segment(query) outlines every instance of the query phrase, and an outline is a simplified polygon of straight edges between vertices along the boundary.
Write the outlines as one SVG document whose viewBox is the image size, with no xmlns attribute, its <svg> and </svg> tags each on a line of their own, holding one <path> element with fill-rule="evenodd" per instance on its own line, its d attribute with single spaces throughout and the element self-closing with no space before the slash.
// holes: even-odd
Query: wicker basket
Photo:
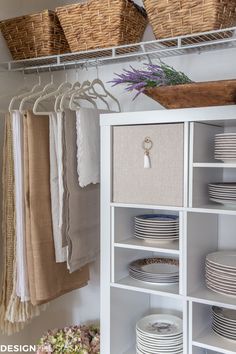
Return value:
<svg viewBox="0 0 236 354">
<path fill-rule="evenodd" d="M 84 3 L 79 3 L 72 5 L 65 6 L 57 8 L 56 11 L 64 31 L 72 52 L 102 48 L 138 42 L 140 41 L 142 37 L 147 24 L 147 18 L 145 10 L 139 7 L 129 0 L 91 0 Z"/>
<path fill-rule="evenodd" d="M 45 11 L 39 13 L 28 15 L 6 20 L 0 22 L 0 28 L 14 60 L 33 58 L 44 56 L 60 54 L 70 52 L 69 47 L 59 21 L 54 11 L 45 10 Z"/>
<path fill-rule="evenodd" d="M 232 27 L 236 25 L 236 0 L 157 0 L 143 0 L 148 14 L 149 20 L 153 28 L 156 38 L 159 39 L 169 38 L 178 36 L 198 33 Z M 231 33 L 225 33 L 225 37 L 233 34 Z"/>
</svg>

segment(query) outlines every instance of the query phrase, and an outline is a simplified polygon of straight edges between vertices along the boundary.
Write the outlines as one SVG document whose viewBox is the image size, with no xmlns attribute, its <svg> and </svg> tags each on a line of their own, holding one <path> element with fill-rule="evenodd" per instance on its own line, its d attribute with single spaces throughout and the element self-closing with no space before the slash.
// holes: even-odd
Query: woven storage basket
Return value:
<svg viewBox="0 0 236 354">
<path fill-rule="evenodd" d="M 91 0 L 84 3 L 79 3 L 72 5 L 65 6 L 57 8 L 56 11 L 64 31 L 72 52 L 115 46 L 132 43 L 139 42 L 142 37 L 147 24 L 147 19 L 146 12 L 129 0 Z"/>
<path fill-rule="evenodd" d="M 184 35 L 205 32 L 235 26 L 236 22 L 236 0 L 157 0 L 144 0 L 145 7 L 147 11 L 149 19 L 154 31 L 154 33 L 157 39 L 169 38 Z M 230 33 L 225 33 L 224 36 L 230 36 L 232 32 Z"/>
<path fill-rule="evenodd" d="M 0 22 L 0 28 L 14 60 L 18 60 L 65 53 L 70 52 L 69 47 L 57 16 L 53 11 L 46 10 L 39 13 L 28 15 L 6 20 Z"/>
</svg>

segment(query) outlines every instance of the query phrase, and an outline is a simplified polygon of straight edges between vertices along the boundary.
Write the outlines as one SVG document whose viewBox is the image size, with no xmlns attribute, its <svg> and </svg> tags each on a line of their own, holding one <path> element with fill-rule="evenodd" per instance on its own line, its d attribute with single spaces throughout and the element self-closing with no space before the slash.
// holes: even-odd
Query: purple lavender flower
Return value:
<svg viewBox="0 0 236 354">
<path fill-rule="evenodd" d="M 140 70 L 133 68 L 135 67 L 130 66 L 130 70 L 124 69 L 123 73 L 119 74 L 115 73 L 116 77 L 110 82 L 115 86 L 122 84 L 126 84 L 127 86 L 125 90 L 130 92 L 134 90 L 138 91 L 135 97 L 136 98 L 140 93 L 144 92 L 146 88 L 153 87 L 165 86 L 170 85 L 176 85 L 188 83 L 192 82 L 184 73 L 176 71 L 175 69 L 160 61 L 160 65 L 146 64 L 147 70 Z"/>
</svg>

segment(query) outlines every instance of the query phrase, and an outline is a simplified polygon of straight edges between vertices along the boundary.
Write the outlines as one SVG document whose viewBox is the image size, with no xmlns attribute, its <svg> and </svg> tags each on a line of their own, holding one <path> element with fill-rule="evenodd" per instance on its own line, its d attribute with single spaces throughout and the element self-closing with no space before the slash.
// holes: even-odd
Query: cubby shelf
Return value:
<svg viewBox="0 0 236 354">
<path fill-rule="evenodd" d="M 227 340 L 220 336 L 216 334 L 210 329 L 205 329 L 199 337 L 193 340 L 193 345 L 201 348 L 218 351 L 219 353 L 226 354 L 235 354 L 236 350 L 236 345 L 235 341 Z"/>
<path fill-rule="evenodd" d="M 236 298 L 232 296 L 229 296 L 217 293 L 210 290 L 204 286 L 198 290 L 193 292 L 194 293 L 189 294 L 188 299 L 192 301 L 197 302 L 204 304 L 219 306 L 235 309 L 236 305 Z"/>
<path fill-rule="evenodd" d="M 132 237 L 122 241 L 114 243 L 114 247 L 128 249 L 135 249 L 140 250 L 151 251 L 161 253 L 166 253 L 174 255 L 179 255 L 179 242 L 159 243 L 154 241 L 152 242 L 143 241 L 143 240 L 136 238 Z"/>
<path fill-rule="evenodd" d="M 167 285 L 160 285 L 145 283 L 142 282 L 131 278 L 131 277 L 128 276 L 123 278 L 117 282 L 113 283 L 111 283 L 112 288 L 113 287 L 130 290 L 134 291 L 147 293 L 157 295 L 172 297 L 176 298 L 180 297 L 179 292 L 179 284 Z"/>
<path fill-rule="evenodd" d="M 207 204 L 196 207 L 188 208 L 187 211 L 192 212 L 211 214 L 228 215 L 235 215 L 236 217 L 236 208 L 231 207 L 219 204 Z"/>
<path fill-rule="evenodd" d="M 202 163 L 195 162 L 194 164 L 193 162 L 193 167 L 196 168 L 236 168 L 236 163 L 221 163 L 216 162 Z"/>
<path fill-rule="evenodd" d="M 180 211 L 184 209 L 183 207 L 179 207 L 165 206 L 149 204 L 136 204 L 118 203 L 113 203 L 114 202 L 110 203 L 111 208 L 112 207 L 123 208 L 127 208 L 144 209 L 162 210 L 171 211 Z"/>
</svg>

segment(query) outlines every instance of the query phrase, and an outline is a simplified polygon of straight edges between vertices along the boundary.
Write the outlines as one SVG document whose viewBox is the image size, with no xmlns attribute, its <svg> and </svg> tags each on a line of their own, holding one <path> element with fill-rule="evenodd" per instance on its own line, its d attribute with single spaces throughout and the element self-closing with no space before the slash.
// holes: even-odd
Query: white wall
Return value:
<svg viewBox="0 0 236 354">
<path fill-rule="evenodd" d="M 97 320 L 99 316 L 99 265 L 97 261 L 93 268 L 91 280 L 89 286 L 83 289 L 64 296 L 52 302 L 48 310 L 39 318 L 34 320 L 32 324 L 21 334 L 7 339 L 0 335 L 0 343 L 4 344 L 8 343 L 20 343 L 35 342 L 40 337 L 41 333 L 49 328 L 63 326 L 75 323 Z M 236 78 L 236 49 L 231 50 L 186 56 L 176 58 L 172 57 L 165 60 L 168 63 L 183 71 L 196 81 L 204 81 L 217 79 Z M 0 0 L 0 18 L 2 19 L 36 11 L 46 8 L 53 8 L 64 3 L 70 3 L 74 1 L 56 0 L 20 0 Z M 132 101 L 133 94 L 126 94 L 123 87 L 119 87 L 110 90 L 119 98 L 124 111 L 152 110 L 161 108 L 156 102 L 145 96 L 140 96 L 134 101 Z M 0 76 L 0 110 L 7 106 L 8 101 L 1 99 L 8 91 L 12 94 L 16 93 L 16 88 L 22 84 L 21 74 L 2 74 L 1 72 Z M 125 65 L 112 65 L 99 68 L 99 77 L 106 82 L 110 80 L 114 77 L 114 72 L 120 72 Z M 80 80 L 94 78 L 97 74 L 96 69 L 80 71 Z M 4 41 L 0 39 L 0 60 L 6 60 L 9 56 Z M 149 29 L 144 38 L 153 39 L 152 33 Z M 75 71 L 70 71 L 69 75 L 71 80 L 75 80 Z M 56 79 L 59 81 L 65 75 L 63 74 L 55 74 Z M 45 81 L 49 80 L 48 75 L 44 75 Z M 37 80 L 37 76 L 32 76 L 33 81 Z M 131 63 L 137 66 L 142 65 L 139 63 Z M 125 64 L 126 69 L 130 64 Z M 28 76 L 28 82 L 31 76 Z"/>
</svg>

